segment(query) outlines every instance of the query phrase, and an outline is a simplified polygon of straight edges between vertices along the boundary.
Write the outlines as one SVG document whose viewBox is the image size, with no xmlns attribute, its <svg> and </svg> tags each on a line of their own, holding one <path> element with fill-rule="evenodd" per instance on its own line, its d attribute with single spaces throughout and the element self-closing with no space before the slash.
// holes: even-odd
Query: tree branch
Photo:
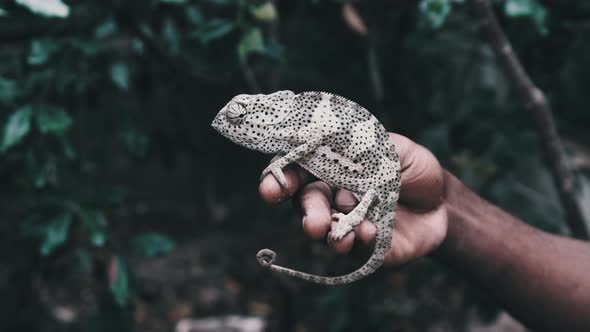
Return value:
<svg viewBox="0 0 590 332">
<path fill-rule="evenodd" d="M 541 140 L 542 148 L 555 184 L 557 188 L 561 202 L 565 212 L 566 221 L 574 237 L 581 239 L 590 239 L 589 233 L 578 201 L 575 194 L 575 179 L 574 174 L 563 153 L 562 146 L 556 127 L 551 107 L 542 91 L 533 83 L 520 62 L 504 32 L 499 24 L 489 0 L 472 0 L 471 2 L 480 21 L 482 31 L 486 36 L 503 69 L 516 86 L 517 91 L 527 103 L 527 109 L 531 115 Z"/>
</svg>

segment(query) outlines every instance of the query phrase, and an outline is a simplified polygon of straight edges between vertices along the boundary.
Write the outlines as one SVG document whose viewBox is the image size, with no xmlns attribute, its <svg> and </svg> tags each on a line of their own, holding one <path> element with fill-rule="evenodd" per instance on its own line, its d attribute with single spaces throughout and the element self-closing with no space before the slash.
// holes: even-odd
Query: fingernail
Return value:
<svg viewBox="0 0 590 332">
<path fill-rule="evenodd" d="M 307 217 L 308 216 L 303 216 L 302 221 L 302 226 L 305 226 L 306 221 Z"/>
</svg>

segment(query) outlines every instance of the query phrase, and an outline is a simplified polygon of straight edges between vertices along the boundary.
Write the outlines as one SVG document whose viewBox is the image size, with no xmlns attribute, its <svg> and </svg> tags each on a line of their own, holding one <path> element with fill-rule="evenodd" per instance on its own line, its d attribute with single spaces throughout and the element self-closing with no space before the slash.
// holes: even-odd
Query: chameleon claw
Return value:
<svg viewBox="0 0 590 332">
<path fill-rule="evenodd" d="M 328 236 L 329 236 L 330 240 L 336 241 L 340 241 L 340 240 L 354 229 L 351 225 L 350 220 L 351 217 L 345 214 L 341 213 L 333 213 L 332 218 L 339 222 L 332 225 L 331 230 Z"/>
<path fill-rule="evenodd" d="M 347 224 L 336 224 L 338 225 L 342 225 L 341 227 L 335 226 L 337 227 L 332 227 L 332 229 L 329 234 L 330 240 L 334 241 L 338 241 L 342 240 L 345 236 L 353 230 L 351 226 Z"/>
<path fill-rule="evenodd" d="M 276 166 L 273 166 L 272 164 L 267 167 L 267 168 L 263 170 L 260 180 L 262 181 L 267 174 L 271 173 L 283 189 L 287 187 L 287 183 L 286 178 L 281 168 Z"/>
</svg>

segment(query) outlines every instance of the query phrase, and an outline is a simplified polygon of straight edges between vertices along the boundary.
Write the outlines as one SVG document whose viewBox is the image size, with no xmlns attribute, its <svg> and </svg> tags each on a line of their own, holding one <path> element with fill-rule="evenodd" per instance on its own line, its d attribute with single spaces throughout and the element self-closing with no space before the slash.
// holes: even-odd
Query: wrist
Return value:
<svg viewBox="0 0 590 332">
<path fill-rule="evenodd" d="M 447 212 L 447 231 L 445 236 L 440 245 L 432 252 L 432 256 L 455 266 L 462 259 L 467 257 L 465 253 L 476 251 L 486 251 L 487 242 L 483 240 L 488 238 L 494 234 L 486 234 L 491 225 L 486 220 L 493 223 L 499 220 L 482 217 L 484 216 L 489 217 L 502 212 L 482 199 L 476 194 L 463 184 L 460 180 L 447 170 L 443 170 L 443 202 L 444 208 Z"/>
<path fill-rule="evenodd" d="M 454 237 L 450 235 L 451 229 L 450 231 L 451 224 L 455 218 L 449 210 L 449 195 L 452 190 L 456 189 L 457 183 L 454 182 L 459 180 L 445 169 L 443 169 L 442 172 L 443 185 L 442 202 L 443 208 L 447 213 L 447 229 L 445 234 L 443 238 L 439 244 L 433 250 L 430 254 L 431 257 L 440 260 L 445 260 L 445 258 L 449 257 L 449 252 L 450 244 L 448 243 Z"/>
</svg>

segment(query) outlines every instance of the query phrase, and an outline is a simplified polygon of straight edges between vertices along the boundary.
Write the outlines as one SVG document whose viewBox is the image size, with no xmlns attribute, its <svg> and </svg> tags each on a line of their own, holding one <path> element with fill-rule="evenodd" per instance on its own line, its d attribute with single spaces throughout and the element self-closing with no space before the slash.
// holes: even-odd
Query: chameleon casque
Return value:
<svg viewBox="0 0 590 332">
<path fill-rule="evenodd" d="M 335 213 L 331 217 L 338 222 L 333 224 L 329 236 L 331 240 L 339 241 L 366 217 L 376 225 L 378 233 L 373 253 L 365 264 L 355 271 L 345 275 L 333 277 L 318 276 L 275 265 L 276 253 L 265 248 L 256 255 L 261 265 L 275 271 L 319 284 L 336 285 L 354 282 L 376 271 L 381 265 L 390 247 L 394 219 L 400 188 L 400 167 L 399 158 L 392 143 L 388 139 L 388 134 L 379 121 L 363 107 L 343 97 L 325 92 L 304 92 L 297 94 L 291 91 L 279 91 L 268 95 L 262 94 L 253 95 L 241 94 L 234 97 L 215 117 L 212 127 L 233 142 L 253 150 L 278 155 L 262 173 L 262 178 L 271 172 L 282 187 L 287 185 L 282 169 L 290 163 L 295 163 L 330 185 L 350 190 L 360 202 L 349 214 Z"/>
</svg>

